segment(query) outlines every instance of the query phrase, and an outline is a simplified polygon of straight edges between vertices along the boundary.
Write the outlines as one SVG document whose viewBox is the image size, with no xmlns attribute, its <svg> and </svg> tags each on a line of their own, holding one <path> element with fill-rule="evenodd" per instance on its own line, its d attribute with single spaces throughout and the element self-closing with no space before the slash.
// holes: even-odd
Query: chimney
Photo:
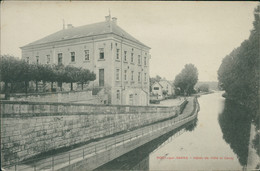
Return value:
<svg viewBox="0 0 260 171">
<path fill-rule="evenodd" d="M 69 29 L 73 28 L 73 25 L 71 24 L 67 24 L 67 29 Z"/>
<path fill-rule="evenodd" d="M 115 17 L 113 17 L 112 20 L 116 25 L 117 23 L 117 18 Z"/>
<path fill-rule="evenodd" d="M 111 16 L 109 15 L 110 16 L 105 16 L 105 19 L 108 23 L 110 20 Z"/>
</svg>

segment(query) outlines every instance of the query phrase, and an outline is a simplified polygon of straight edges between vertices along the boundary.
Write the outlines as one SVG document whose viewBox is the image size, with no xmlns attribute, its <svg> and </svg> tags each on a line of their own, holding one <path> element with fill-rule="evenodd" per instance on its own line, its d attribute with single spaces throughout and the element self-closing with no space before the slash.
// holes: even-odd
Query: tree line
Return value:
<svg viewBox="0 0 260 171">
<path fill-rule="evenodd" d="M 253 24 L 253 28 L 248 39 L 241 43 L 239 47 L 235 49 L 228 55 L 223 59 L 218 71 L 218 75 L 219 83 L 220 87 L 226 92 L 225 96 L 228 98 L 233 99 L 245 105 L 254 111 L 256 120 L 259 120 L 259 116 L 256 115 L 257 108 L 259 104 L 259 87 L 260 73 L 259 75 L 260 67 L 259 63 L 260 57 L 259 51 L 260 43 L 259 45 L 260 29 L 260 21 L 259 17 L 260 7 L 259 4 L 255 11 L 254 20 Z"/>
<path fill-rule="evenodd" d="M 218 73 L 219 85 L 225 92 L 224 96 L 229 99 L 236 101 L 246 106 L 252 112 L 242 113 L 237 113 L 237 117 L 241 119 L 243 118 L 243 115 L 250 115 L 254 124 L 255 124 L 258 130 L 260 125 L 259 122 L 259 100 L 260 96 L 259 92 L 260 72 L 260 55 L 259 51 L 260 43 L 259 45 L 260 35 L 260 6 L 259 4 L 255 10 L 254 17 L 253 28 L 248 39 L 242 42 L 240 46 L 234 50 L 222 60 L 222 63 L 219 68 Z M 253 142 L 259 156 L 260 156 L 259 144 L 260 136 L 258 133 L 253 141 Z"/>
<path fill-rule="evenodd" d="M 71 90 L 73 90 L 73 83 L 80 83 L 83 89 L 84 84 L 85 84 L 96 79 L 96 75 L 92 72 L 87 69 L 79 68 L 71 66 L 58 65 L 36 64 L 29 64 L 23 60 L 21 60 L 12 56 L 6 55 L 1 55 L 0 70 L 0 74 L 1 82 L 4 82 L 4 93 L 12 93 L 13 87 L 17 84 L 22 83 L 25 87 L 25 93 L 29 92 L 28 91 L 29 82 L 31 81 L 35 82 L 36 88 L 36 92 L 38 92 L 38 84 L 41 80 L 44 83 L 48 82 L 51 83 L 51 92 L 53 89 L 53 83 L 58 82 L 62 91 L 62 83 L 71 83 Z"/>
<path fill-rule="evenodd" d="M 200 85 L 198 85 L 197 90 L 199 92 L 209 92 L 209 84 L 204 83 Z"/>
</svg>

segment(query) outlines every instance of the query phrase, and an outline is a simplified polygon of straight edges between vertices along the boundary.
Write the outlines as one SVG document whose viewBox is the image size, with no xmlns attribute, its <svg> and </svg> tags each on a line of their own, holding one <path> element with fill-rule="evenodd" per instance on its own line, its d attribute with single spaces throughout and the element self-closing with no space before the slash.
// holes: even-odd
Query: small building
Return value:
<svg viewBox="0 0 260 171">
<path fill-rule="evenodd" d="M 167 80 L 160 80 L 160 82 L 159 82 L 162 87 L 162 91 L 164 92 L 165 91 L 167 96 L 170 96 L 174 94 L 173 86 L 172 83 L 171 83 Z"/>
<path fill-rule="evenodd" d="M 159 82 L 155 82 L 152 86 L 152 96 L 156 96 L 158 100 L 159 98 L 159 100 L 163 99 L 163 90 L 162 92 L 163 87 Z"/>
<path fill-rule="evenodd" d="M 173 87 L 171 83 L 169 81 L 165 80 L 160 80 L 162 81 L 156 82 L 152 85 L 152 96 L 157 96 L 157 99 L 163 99 L 168 96 L 172 96 L 174 93 Z"/>
<path fill-rule="evenodd" d="M 127 105 L 148 105 L 149 101 L 149 64 L 150 56 L 149 52 L 150 48 L 129 34 L 117 25 L 117 18 L 109 16 L 105 16 L 105 21 L 78 27 L 74 27 L 70 25 L 57 32 L 22 47 L 22 58 L 29 63 L 35 63 L 52 65 L 53 64 L 60 64 L 73 66 L 88 69 L 96 74 L 96 80 L 91 83 L 91 87 L 104 88 L 109 97 L 108 102 L 110 104 Z"/>
</svg>

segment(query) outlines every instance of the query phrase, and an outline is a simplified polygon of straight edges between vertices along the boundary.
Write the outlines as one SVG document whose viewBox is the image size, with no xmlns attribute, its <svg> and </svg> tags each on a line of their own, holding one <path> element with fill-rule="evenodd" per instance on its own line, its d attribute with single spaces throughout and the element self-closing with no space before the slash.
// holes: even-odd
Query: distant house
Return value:
<svg viewBox="0 0 260 171">
<path fill-rule="evenodd" d="M 166 91 L 168 96 L 170 96 L 174 94 L 173 86 L 172 83 L 166 80 L 162 80 L 159 82 L 162 87 L 162 92 L 165 91 Z"/>
<path fill-rule="evenodd" d="M 174 92 L 173 88 L 172 83 L 168 82 L 170 81 L 164 80 L 160 80 L 162 81 L 156 82 L 152 85 L 152 92 L 153 96 L 157 96 L 158 98 L 156 99 L 162 99 L 166 96 L 170 96 L 174 94 Z"/>
<path fill-rule="evenodd" d="M 155 82 L 152 86 L 152 94 L 153 96 L 157 96 L 157 99 L 163 99 L 163 92 L 162 94 L 163 90 L 162 92 L 163 87 L 159 82 Z"/>
</svg>

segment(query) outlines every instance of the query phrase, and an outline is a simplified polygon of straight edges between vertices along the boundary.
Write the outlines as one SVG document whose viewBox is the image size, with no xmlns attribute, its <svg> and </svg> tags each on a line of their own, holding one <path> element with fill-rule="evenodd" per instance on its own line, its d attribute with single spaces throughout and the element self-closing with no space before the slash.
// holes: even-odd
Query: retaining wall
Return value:
<svg viewBox="0 0 260 171">
<path fill-rule="evenodd" d="M 199 110 L 199 106 L 197 102 L 196 100 L 196 102 L 193 109 L 191 113 L 187 113 L 185 114 L 187 118 L 181 120 L 177 122 L 174 121 L 175 119 L 168 120 L 161 123 L 153 124 L 155 125 L 148 126 L 148 132 L 144 131 L 146 134 L 142 136 L 135 138 L 132 140 L 128 142 L 119 144 L 120 145 L 110 147 L 110 149 L 101 151 L 96 153 L 94 156 L 87 157 L 81 160 L 72 163 L 67 165 L 68 166 L 61 165 L 60 168 L 56 167 L 55 169 L 59 171 L 78 171 L 93 170 L 102 165 L 109 162 L 116 158 L 149 142 L 171 131 L 180 127 L 196 118 Z M 159 129 L 154 130 L 149 128 L 154 127 L 152 126 L 157 127 L 158 125 Z M 178 116 L 181 117 L 182 115 Z"/>
<path fill-rule="evenodd" d="M 92 91 L 69 91 L 67 92 L 59 92 L 43 93 L 39 93 L 35 94 L 33 93 L 25 95 L 26 94 L 15 94 L 11 95 L 10 100 L 15 101 L 24 101 L 43 102 L 78 102 L 83 101 L 87 103 L 88 102 L 92 104 L 102 104 L 99 99 L 98 96 L 94 95 L 92 95 Z"/>
<path fill-rule="evenodd" d="M 1 110 L 2 120 L 1 127 L 1 141 L 2 163 L 4 165 L 9 165 L 41 153 L 86 142 L 86 141 L 114 134 L 120 132 L 149 124 L 172 117 L 179 113 L 181 107 L 184 103 L 179 106 L 173 107 L 139 106 L 96 105 L 84 104 L 36 102 L 10 101 L 1 101 Z"/>
</svg>

